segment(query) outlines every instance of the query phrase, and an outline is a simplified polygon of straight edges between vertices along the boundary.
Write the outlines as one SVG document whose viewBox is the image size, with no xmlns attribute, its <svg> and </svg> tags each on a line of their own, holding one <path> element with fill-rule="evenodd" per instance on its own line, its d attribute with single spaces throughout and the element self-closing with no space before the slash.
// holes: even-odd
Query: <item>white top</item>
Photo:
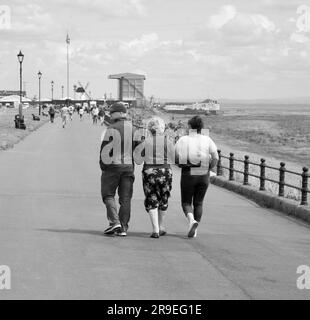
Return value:
<svg viewBox="0 0 310 320">
<path fill-rule="evenodd" d="M 191 175 L 202 175 L 208 173 L 209 169 L 209 164 L 212 159 L 217 153 L 217 148 L 214 142 L 209 136 L 201 134 L 197 134 L 196 132 L 190 132 L 190 134 L 182 137 L 179 139 L 176 145 L 176 152 L 179 158 L 179 164 L 185 164 L 190 163 L 194 165 L 200 165 L 200 167 L 191 167 Z"/>
<path fill-rule="evenodd" d="M 68 114 L 68 107 L 64 106 L 61 110 L 61 115 L 64 116 Z"/>
<path fill-rule="evenodd" d="M 95 117 L 96 114 L 96 117 L 99 113 L 99 109 L 97 108 L 93 108 L 92 113 Z"/>
</svg>

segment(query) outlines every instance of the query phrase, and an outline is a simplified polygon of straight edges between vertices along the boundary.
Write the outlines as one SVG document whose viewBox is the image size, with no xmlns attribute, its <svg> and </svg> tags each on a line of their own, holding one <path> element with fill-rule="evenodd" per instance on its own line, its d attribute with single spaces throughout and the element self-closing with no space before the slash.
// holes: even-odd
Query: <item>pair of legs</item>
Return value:
<svg viewBox="0 0 310 320">
<path fill-rule="evenodd" d="M 123 172 L 118 170 L 109 169 L 102 172 L 101 181 L 101 191 L 102 199 L 107 209 L 107 217 L 111 227 L 121 225 L 122 231 L 127 232 L 131 211 L 131 201 L 133 192 L 134 174 L 132 171 L 128 171 Z M 116 191 L 118 191 L 119 201 L 120 207 L 118 212 L 115 197 Z"/>
<path fill-rule="evenodd" d="M 106 117 L 102 116 L 100 119 L 101 126 L 103 126 L 104 122 L 104 118 Z"/>
<path fill-rule="evenodd" d="M 54 116 L 54 114 L 50 114 L 50 122 L 53 123 L 54 123 L 55 114 Z"/>
<path fill-rule="evenodd" d="M 181 195 L 182 207 L 185 214 L 188 219 L 189 223 L 189 231 L 188 236 L 191 237 L 195 236 L 198 224 L 201 220 L 203 211 L 203 201 L 209 185 L 210 178 L 209 174 L 205 175 L 198 175 L 182 174 L 181 179 Z"/>
<path fill-rule="evenodd" d="M 153 230 L 151 237 L 157 238 L 161 235 L 165 235 L 166 233 L 164 225 L 164 220 L 168 206 L 168 202 L 170 194 L 172 187 L 172 170 L 169 168 L 144 168 L 142 173 L 143 181 L 143 186 L 145 197 L 144 205 L 146 209 L 149 214 Z"/>
<path fill-rule="evenodd" d="M 64 129 L 67 123 L 67 115 L 63 115 L 65 116 L 62 116 L 62 125 Z"/>
</svg>

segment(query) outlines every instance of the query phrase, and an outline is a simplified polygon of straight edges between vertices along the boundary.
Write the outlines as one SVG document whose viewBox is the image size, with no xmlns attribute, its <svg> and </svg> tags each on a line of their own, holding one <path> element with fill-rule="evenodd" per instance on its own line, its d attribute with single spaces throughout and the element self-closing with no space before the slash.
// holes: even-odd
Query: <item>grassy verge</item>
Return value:
<svg viewBox="0 0 310 320">
<path fill-rule="evenodd" d="M 0 150 L 5 150 L 13 147 L 17 143 L 31 133 L 37 129 L 49 120 L 49 118 L 41 116 L 41 121 L 32 121 L 32 114 L 37 114 L 38 110 L 31 107 L 26 110 L 23 110 L 23 114 L 25 118 L 26 130 L 15 129 L 14 118 L 17 113 L 18 115 L 18 110 L 9 108 L 0 108 Z"/>
</svg>

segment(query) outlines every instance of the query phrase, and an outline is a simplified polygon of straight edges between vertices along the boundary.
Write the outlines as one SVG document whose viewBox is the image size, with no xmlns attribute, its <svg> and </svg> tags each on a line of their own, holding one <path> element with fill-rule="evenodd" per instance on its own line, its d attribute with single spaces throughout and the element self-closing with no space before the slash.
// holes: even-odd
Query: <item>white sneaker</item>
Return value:
<svg viewBox="0 0 310 320">
<path fill-rule="evenodd" d="M 190 225 L 188 235 L 189 238 L 193 238 L 195 235 L 196 230 L 198 226 L 198 223 L 195 219 L 194 221 L 190 223 Z"/>
<path fill-rule="evenodd" d="M 127 235 L 128 234 L 124 231 L 122 230 L 117 230 L 115 233 L 116 236 L 122 237 L 126 237 Z"/>
<path fill-rule="evenodd" d="M 197 230 L 196 228 L 193 238 L 196 238 L 197 236 Z"/>
</svg>

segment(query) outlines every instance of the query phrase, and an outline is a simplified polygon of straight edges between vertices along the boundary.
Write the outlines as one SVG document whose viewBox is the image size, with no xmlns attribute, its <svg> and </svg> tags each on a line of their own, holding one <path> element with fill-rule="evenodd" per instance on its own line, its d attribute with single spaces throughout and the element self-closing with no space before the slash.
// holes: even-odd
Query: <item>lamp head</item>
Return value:
<svg viewBox="0 0 310 320">
<path fill-rule="evenodd" d="M 21 53 L 21 49 L 18 55 L 17 55 L 19 63 L 22 63 L 24 58 L 24 56 L 22 52 Z"/>
<path fill-rule="evenodd" d="M 38 78 L 41 79 L 42 75 L 41 71 L 39 71 L 38 74 Z"/>
</svg>

